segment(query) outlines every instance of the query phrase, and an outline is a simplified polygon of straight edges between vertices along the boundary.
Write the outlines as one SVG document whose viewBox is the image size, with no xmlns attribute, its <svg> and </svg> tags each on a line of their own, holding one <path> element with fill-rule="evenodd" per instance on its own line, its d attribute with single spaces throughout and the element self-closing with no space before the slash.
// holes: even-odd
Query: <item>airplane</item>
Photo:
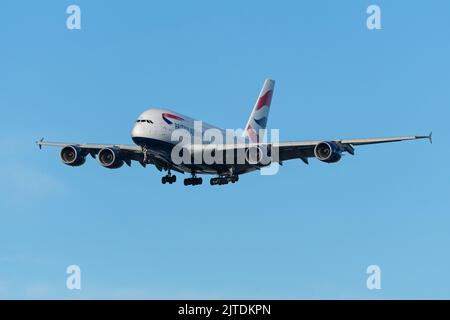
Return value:
<svg viewBox="0 0 450 320">
<path fill-rule="evenodd" d="M 168 109 L 158 108 L 152 108 L 145 111 L 138 117 L 131 131 L 131 138 L 135 144 L 102 144 L 49 142 L 42 139 L 36 142 L 40 149 L 44 146 L 61 147 L 60 156 L 63 163 L 69 166 L 76 167 L 83 165 L 88 155 L 98 159 L 103 168 L 116 169 L 126 164 L 130 167 L 133 160 L 145 167 L 149 164 L 153 165 L 160 171 L 168 172 L 160 181 L 164 184 L 173 184 L 176 180 L 176 176 L 171 171 L 190 174 L 189 178 L 184 179 L 184 185 L 200 185 L 204 180 L 196 175 L 204 174 L 215 175 L 210 180 L 210 185 L 223 185 L 237 182 L 240 175 L 261 169 L 272 163 L 281 164 L 286 160 L 298 159 L 308 164 L 311 157 L 326 163 L 337 163 L 345 152 L 354 156 L 354 146 L 422 139 L 428 139 L 432 144 L 432 133 L 426 136 L 404 136 L 381 138 L 278 142 L 264 142 L 262 136 L 266 127 L 274 89 L 275 81 L 270 79 L 266 79 L 244 129 L 243 135 L 245 143 L 203 143 L 192 146 L 189 152 L 201 152 L 208 149 L 223 155 L 227 151 L 232 150 L 234 157 L 239 152 L 244 152 L 245 158 L 243 162 L 227 162 L 207 163 L 203 161 L 196 163 L 183 162 L 179 163 L 172 160 L 172 152 L 177 143 L 172 140 L 172 135 L 176 129 L 184 129 L 191 133 L 195 131 L 195 119 Z M 225 135 L 225 130 L 202 121 L 201 134 L 210 129 L 218 130 Z M 248 157 L 250 148 L 258 148 L 262 146 L 266 148 L 264 156 L 262 150 L 257 150 L 257 156 L 253 161 Z"/>
</svg>

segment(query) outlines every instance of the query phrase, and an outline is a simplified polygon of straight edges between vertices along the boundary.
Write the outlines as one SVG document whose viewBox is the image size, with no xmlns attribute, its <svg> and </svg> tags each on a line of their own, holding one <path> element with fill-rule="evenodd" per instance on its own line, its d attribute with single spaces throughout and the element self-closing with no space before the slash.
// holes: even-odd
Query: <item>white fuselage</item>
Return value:
<svg viewBox="0 0 450 320">
<path fill-rule="evenodd" d="M 209 129 L 216 129 L 224 133 L 226 131 L 222 129 L 204 122 L 203 121 L 199 127 L 199 121 L 187 116 L 168 109 L 157 108 L 153 108 L 145 111 L 139 116 L 131 132 L 131 136 L 134 142 L 139 145 L 143 145 L 147 142 L 151 143 L 154 142 L 169 143 L 174 145 L 178 142 L 172 140 L 172 134 L 175 129 L 184 129 L 193 135 L 197 134 L 202 137 L 205 131 Z M 194 122 L 198 122 L 196 127 Z M 200 131 L 197 129 L 200 127 Z"/>
<path fill-rule="evenodd" d="M 168 109 L 157 108 L 153 108 L 145 111 L 139 116 L 131 132 L 131 136 L 134 143 L 147 149 L 152 155 L 166 160 L 170 159 L 172 149 L 179 141 L 173 138 L 174 131 L 178 129 L 186 130 L 192 138 L 196 137 L 200 139 L 199 143 L 204 143 L 203 139 L 205 131 L 211 129 L 217 130 L 225 140 L 226 131 L 220 128 Z M 218 167 L 204 164 L 199 164 L 194 167 L 182 164 L 182 165 L 175 166 L 181 171 L 189 172 L 194 171 L 203 173 L 216 174 L 222 170 L 227 170 L 222 166 Z M 253 171 L 255 168 L 249 168 L 245 171 Z"/>
</svg>

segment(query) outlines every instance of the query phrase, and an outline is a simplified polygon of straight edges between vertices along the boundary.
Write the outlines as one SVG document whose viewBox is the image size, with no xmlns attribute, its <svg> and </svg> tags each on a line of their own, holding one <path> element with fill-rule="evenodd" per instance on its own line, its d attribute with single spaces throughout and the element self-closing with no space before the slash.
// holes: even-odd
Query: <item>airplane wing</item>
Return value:
<svg viewBox="0 0 450 320">
<path fill-rule="evenodd" d="M 427 136 L 404 136 L 384 138 L 356 139 L 345 139 L 321 141 L 295 141 L 289 142 L 267 143 L 234 144 L 216 145 L 192 145 L 194 152 L 198 151 L 202 152 L 209 147 L 218 151 L 224 151 L 232 149 L 235 151 L 244 150 L 253 147 L 266 147 L 270 150 L 272 161 L 281 163 L 284 161 L 294 159 L 301 159 L 304 163 L 308 164 L 308 158 L 316 157 L 315 151 L 317 146 L 324 144 L 325 150 L 324 158 L 318 159 L 327 162 L 336 162 L 330 158 L 337 151 L 339 161 L 341 152 L 347 152 L 354 155 L 354 146 L 422 139 L 428 139 L 432 141 L 431 133 Z M 84 163 L 84 158 L 89 154 L 95 159 L 102 149 L 111 149 L 121 154 L 119 159 L 131 167 L 131 161 L 137 161 L 144 167 L 148 164 L 154 164 L 159 171 L 166 169 L 172 169 L 183 174 L 183 170 L 176 165 L 165 155 L 145 152 L 142 148 L 136 145 L 120 144 L 102 144 L 80 143 L 49 142 L 42 139 L 36 142 L 38 146 L 60 147 L 64 148 L 69 147 L 73 148 L 75 154 L 80 153 L 83 161 L 77 164 L 72 158 L 65 164 L 74 165 L 78 165 Z M 260 168 L 257 164 L 254 168 Z"/>
<path fill-rule="evenodd" d="M 272 144 L 272 148 L 278 148 L 280 162 L 297 158 L 302 160 L 306 163 L 308 163 L 308 158 L 315 157 L 314 150 L 317 145 L 323 141 L 300 141 L 298 142 L 284 142 Z M 404 136 L 381 138 L 355 139 L 343 139 L 327 141 L 336 144 L 339 148 L 341 152 L 347 152 L 353 155 L 355 146 L 384 143 L 421 139 L 428 139 L 432 143 L 432 135 L 431 133 L 427 136 Z"/>
<path fill-rule="evenodd" d="M 121 157 L 128 166 L 131 166 L 131 161 L 137 161 L 144 167 L 148 164 L 153 164 L 160 171 L 164 168 L 169 168 L 182 173 L 178 168 L 173 167 L 172 163 L 166 159 L 161 155 L 150 153 L 152 154 L 145 154 L 143 149 L 139 146 L 126 144 L 105 144 L 83 143 L 50 142 L 42 139 L 36 142 L 40 149 L 44 146 L 55 147 L 59 147 L 63 148 L 69 146 L 75 147 L 85 152 L 86 155 L 90 154 L 94 159 L 100 151 L 105 148 L 111 148 L 120 151 Z"/>
<path fill-rule="evenodd" d="M 69 145 L 78 147 L 87 151 L 92 152 L 98 153 L 101 149 L 109 147 L 116 147 L 120 149 L 135 152 L 142 152 L 142 148 L 138 146 L 134 145 L 116 144 L 102 144 L 80 143 L 73 143 L 57 142 L 53 142 L 45 141 L 42 139 L 36 142 L 40 149 L 43 146 L 60 147 L 64 147 Z"/>
<path fill-rule="evenodd" d="M 383 143 L 404 141 L 408 140 L 427 139 L 432 142 L 432 133 L 426 136 L 404 136 L 381 138 L 357 139 L 347 139 L 312 141 L 297 141 L 273 143 L 256 143 L 236 145 L 231 144 L 223 146 L 223 150 L 231 149 L 252 148 L 250 147 L 264 146 L 271 149 L 272 161 L 281 163 L 284 161 L 294 159 L 300 159 L 308 165 L 308 158 L 316 157 L 314 151 L 317 145 L 324 142 L 329 143 L 333 143 L 339 150 L 339 152 L 347 152 L 353 155 L 354 153 L 354 146 Z"/>
<path fill-rule="evenodd" d="M 136 145 L 120 144 L 104 144 L 82 143 L 55 142 L 45 141 L 42 139 L 36 142 L 40 149 L 44 146 L 55 147 L 75 146 L 86 151 L 95 155 L 103 148 L 115 148 L 132 153 L 142 153 L 142 148 Z"/>
</svg>

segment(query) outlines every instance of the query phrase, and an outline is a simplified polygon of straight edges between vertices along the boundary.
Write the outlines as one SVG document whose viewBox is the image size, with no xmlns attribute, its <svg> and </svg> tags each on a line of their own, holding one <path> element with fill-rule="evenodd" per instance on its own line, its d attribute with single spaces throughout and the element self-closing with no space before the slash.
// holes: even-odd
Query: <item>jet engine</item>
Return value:
<svg viewBox="0 0 450 320">
<path fill-rule="evenodd" d="M 338 162 L 341 158 L 342 149 L 335 143 L 333 142 L 321 142 L 316 145 L 314 149 L 314 153 L 315 157 L 321 161 L 328 163 L 333 163 Z"/>
<path fill-rule="evenodd" d="M 254 165 L 261 165 L 265 166 L 270 164 L 272 159 L 271 158 L 270 150 L 268 150 L 267 146 L 263 145 L 260 145 L 256 146 L 252 146 L 250 147 L 245 149 L 245 159 L 246 163 Z"/>
<path fill-rule="evenodd" d="M 110 169 L 116 169 L 121 167 L 124 163 L 120 150 L 113 148 L 104 148 L 99 151 L 98 156 L 99 161 L 101 164 L 103 166 Z"/>
<path fill-rule="evenodd" d="M 71 166 L 80 166 L 84 164 L 86 160 L 86 153 L 81 149 L 75 146 L 69 145 L 62 148 L 60 154 L 61 160 L 62 160 L 64 164 Z"/>
</svg>

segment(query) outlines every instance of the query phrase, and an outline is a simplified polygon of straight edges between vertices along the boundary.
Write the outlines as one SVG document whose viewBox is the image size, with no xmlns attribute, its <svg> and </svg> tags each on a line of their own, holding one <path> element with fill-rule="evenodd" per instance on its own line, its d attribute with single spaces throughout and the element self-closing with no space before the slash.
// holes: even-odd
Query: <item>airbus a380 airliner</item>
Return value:
<svg viewBox="0 0 450 320">
<path fill-rule="evenodd" d="M 243 132 L 245 143 L 225 143 L 217 144 L 209 142 L 196 145 L 191 150 L 203 152 L 208 149 L 212 154 L 223 154 L 231 150 L 235 157 L 242 151 L 245 156 L 243 161 L 218 161 L 213 163 L 204 161 L 196 162 L 179 162 L 173 160 L 172 151 L 178 142 L 172 141 L 172 135 L 176 129 L 183 129 L 193 134 L 196 129 L 195 120 L 187 116 L 167 109 L 153 108 L 145 111 L 138 118 L 131 132 L 131 136 L 135 145 L 112 144 L 95 144 L 48 142 L 43 140 L 37 141 L 38 147 L 47 146 L 61 147 L 60 157 L 64 164 L 75 167 L 84 164 L 87 156 L 98 157 L 100 164 L 106 168 L 115 169 L 120 168 L 124 163 L 131 167 L 132 161 L 137 161 L 144 167 L 148 164 L 152 164 L 160 171 L 167 171 L 167 175 L 162 177 L 163 184 L 176 182 L 176 176 L 170 172 L 188 173 L 191 177 L 184 179 L 184 185 L 198 185 L 202 183 L 202 178 L 197 174 L 211 174 L 215 176 L 209 180 L 211 185 L 221 185 L 238 181 L 239 175 L 264 168 L 271 163 L 281 164 L 285 160 L 299 159 L 308 165 L 308 159 L 314 157 L 325 163 L 334 163 L 340 160 L 344 151 L 354 156 L 354 146 L 420 139 L 431 139 L 431 133 L 427 136 L 405 136 L 382 138 L 358 139 L 343 139 L 323 141 L 263 142 L 261 136 L 265 130 L 271 103 L 275 81 L 266 79 L 262 89 Z M 201 133 L 213 128 L 225 135 L 225 130 L 202 122 Z M 252 147 L 257 149 L 255 161 L 251 159 L 249 151 Z M 262 152 L 259 147 L 265 147 L 265 156 L 261 156 Z"/>
</svg>

